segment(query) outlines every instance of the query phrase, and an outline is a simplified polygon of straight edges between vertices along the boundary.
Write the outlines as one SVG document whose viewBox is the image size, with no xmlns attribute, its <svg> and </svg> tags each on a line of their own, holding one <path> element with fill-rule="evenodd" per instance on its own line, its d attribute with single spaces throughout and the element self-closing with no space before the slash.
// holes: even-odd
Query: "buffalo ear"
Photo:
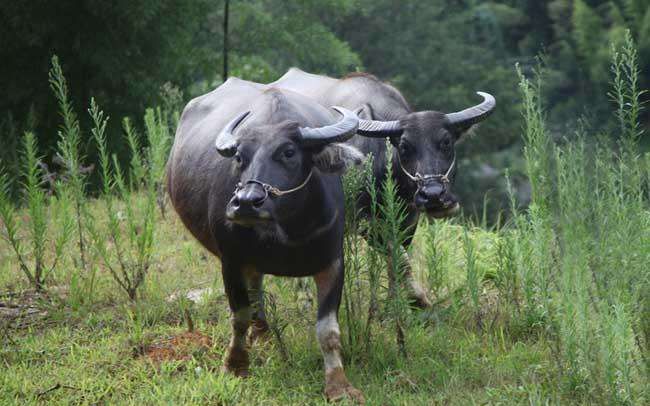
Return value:
<svg viewBox="0 0 650 406">
<path fill-rule="evenodd" d="M 312 157 L 314 165 L 322 172 L 331 173 L 343 173 L 347 168 L 360 165 L 363 162 L 364 156 L 358 149 L 351 145 L 340 143 L 333 143 L 327 145 L 320 150 L 313 153 Z"/>
</svg>

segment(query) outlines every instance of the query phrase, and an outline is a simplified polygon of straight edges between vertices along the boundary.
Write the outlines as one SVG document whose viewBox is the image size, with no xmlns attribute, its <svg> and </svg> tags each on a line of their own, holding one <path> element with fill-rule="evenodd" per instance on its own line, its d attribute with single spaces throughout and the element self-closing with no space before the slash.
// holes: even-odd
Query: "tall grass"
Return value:
<svg viewBox="0 0 650 406">
<path fill-rule="evenodd" d="M 500 270 L 509 274 L 520 286 L 507 285 L 503 293 L 513 296 L 510 302 L 523 304 L 529 317 L 537 320 L 552 340 L 557 362 L 568 392 L 583 400 L 614 404 L 638 404 L 648 397 L 648 304 L 650 288 L 650 215 L 648 200 L 647 153 L 644 160 L 639 151 L 641 98 L 643 92 L 638 89 L 637 55 L 628 32 L 625 43 L 613 52 L 613 90 L 611 95 L 616 107 L 615 117 L 618 121 L 616 143 L 595 141 L 579 131 L 574 141 L 562 146 L 554 145 L 548 132 L 539 95 L 542 82 L 539 76 L 532 82 L 520 74 L 520 84 L 524 98 L 524 127 L 525 157 L 533 192 L 533 202 L 527 212 L 515 216 L 516 229 L 507 233 L 516 235 L 517 270 L 513 271 L 510 235 L 502 245 Z"/>
<path fill-rule="evenodd" d="M 380 229 L 379 224 L 381 222 L 378 193 L 372 172 L 373 157 L 369 156 L 361 167 L 352 168 L 343 176 L 345 220 L 344 252 L 345 256 L 345 277 L 343 301 L 343 309 L 346 346 L 354 354 L 362 354 L 371 348 L 375 328 L 380 316 L 380 299 L 384 292 L 382 275 L 385 271 L 385 254 L 377 244 Z M 364 193 L 370 202 L 366 213 L 358 204 Z"/>
<path fill-rule="evenodd" d="M 372 157 L 369 157 L 361 169 L 352 169 L 343 178 L 345 197 L 346 227 L 344 246 L 346 265 L 346 273 L 343 302 L 348 343 L 348 347 L 362 354 L 362 348 L 370 349 L 373 333 L 373 325 L 381 319 L 393 322 L 397 347 L 402 356 L 407 357 L 406 328 L 409 320 L 408 303 L 404 288 L 407 254 L 403 246 L 409 231 L 404 228 L 407 213 L 405 204 L 398 195 L 397 185 L 391 176 L 387 177 L 380 188 L 376 187 L 372 172 Z M 392 145 L 387 142 L 387 159 L 386 166 L 389 174 L 392 169 Z M 369 201 L 369 206 L 359 210 L 358 202 L 363 193 Z M 388 288 L 384 289 L 382 272 L 388 275 Z M 384 298 L 386 305 L 382 308 L 379 301 Z"/>
<path fill-rule="evenodd" d="M 57 152 L 58 161 L 62 164 L 65 178 L 65 182 L 61 182 L 60 186 L 66 188 L 66 192 L 72 197 L 75 211 L 78 252 L 78 267 L 85 271 L 87 267 L 87 245 L 84 222 L 88 215 L 86 208 L 86 179 L 87 173 L 83 167 L 84 157 L 81 150 L 81 130 L 79 122 L 69 97 L 67 83 L 57 56 L 52 57 L 52 67 L 49 73 L 50 86 L 55 95 L 59 105 L 61 117 L 63 121 L 61 128 L 58 133 Z"/>
<path fill-rule="evenodd" d="M 444 243 L 441 238 L 438 225 L 433 221 L 425 219 L 421 224 L 424 228 L 425 243 L 423 243 L 424 249 L 424 258 L 426 273 L 427 285 L 431 290 L 434 298 L 438 301 L 442 300 L 444 292 L 444 288 L 448 285 L 447 275 L 448 271 L 445 266 L 446 257 L 446 253 L 442 246 Z"/>
<path fill-rule="evenodd" d="M 72 232 L 74 217 L 69 211 L 70 203 L 70 196 L 64 193 L 55 198 L 50 198 L 43 187 L 42 159 L 38 152 L 34 133 L 26 132 L 23 139 L 22 170 L 23 174 L 21 203 L 25 208 L 25 214 L 19 214 L 11 201 L 10 188 L 11 184 L 7 173 L 0 173 L 0 217 L 4 226 L 4 236 L 11 247 L 19 267 L 33 288 L 39 291 L 44 291 L 49 278 L 60 263 L 64 255 L 64 250 Z M 54 230 L 56 219 L 61 219 L 58 230 Z"/>
<path fill-rule="evenodd" d="M 148 109 L 144 117 L 148 147 L 142 152 L 140 148 L 141 144 L 128 119 L 123 122 L 126 141 L 131 149 L 130 171 L 131 177 L 129 182 L 116 156 L 109 154 L 105 130 L 108 119 L 92 99 L 89 112 L 94 124 L 93 133 L 99 154 L 102 189 L 109 234 L 107 238 L 96 229 L 92 231 L 94 244 L 107 270 L 132 301 L 137 299 L 139 290 L 153 263 L 156 222 L 156 204 L 158 200 L 164 171 L 165 161 L 170 141 L 167 123 L 160 110 Z"/>
<path fill-rule="evenodd" d="M 371 169 L 368 160 L 363 168 L 352 168 L 343 176 L 345 221 L 346 230 L 344 239 L 345 277 L 344 284 L 343 307 L 346 323 L 344 336 L 347 340 L 347 347 L 358 349 L 363 341 L 363 334 L 367 332 L 369 340 L 370 334 L 369 328 L 364 329 L 364 306 L 366 299 L 365 268 L 369 265 L 364 251 L 365 247 L 360 238 L 359 233 L 366 225 L 362 214 L 358 207 L 359 196 L 367 185 L 368 171 Z M 376 288 L 376 283 L 370 275 L 370 285 Z M 372 318 L 365 318 L 365 323 L 372 323 Z M 373 308 L 373 302 L 368 307 Z M 374 308 L 368 312 L 375 312 Z"/>
</svg>

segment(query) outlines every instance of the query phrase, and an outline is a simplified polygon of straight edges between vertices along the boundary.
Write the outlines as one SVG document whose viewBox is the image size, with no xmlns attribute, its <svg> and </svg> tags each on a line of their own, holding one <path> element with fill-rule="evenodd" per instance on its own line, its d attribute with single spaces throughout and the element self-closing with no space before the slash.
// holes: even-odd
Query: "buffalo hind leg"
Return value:
<svg viewBox="0 0 650 406">
<path fill-rule="evenodd" d="M 402 246 L 400 251 L 403 256 L 404 266 L 404 282 L 406 285 L 409 301 L 412 305 L 422 309 L 430 308 L 432 304 L 427 295 L 426 291 L 416 279 L 413 274 L 412 269 L 411 260 L 405 248 Z"/>
<path fill-rule="evenodd" d="M 263 282 L 264 274 L 254 271 L 248 272 L 248 289 L 250 301 L 253 305 L 254 310 L 252 318 L 251 329 L 249 333 L 249 342 L 252 343 L 258 340 L 262 340 L 263 341 L 270 338 L 270 328 L 266 319 Z"/>
<path fill-rule="evenodd" d="M 362 405 L 365 401 L 362 393 L 351 385 L 344 372 L 341 356 L 340 330 L 337 319 L 343 285 L 343 261 L 339 259 L 329 267 L 314 276 L 318 294 L 318 311 L 316 329 L 317 338 L 324 358 L 325 376 L 325 396 L 330 401 L 336 401 L 347 397 Z"/>
<path fill-rule="evenodd" d="M 427 296 L 426 291 L 413 275 L 412 263 L 407 251 L 408 247 L 412 244 L 417 227 L 419 217 L 415 211 L 410 211 L 403 224 L 403 228 L 407 234 L 398 251 L 399 258 L 399 262 L 402 266 L 402 282 L 407 294 L 407 299 L 412 306 L 422 309 L 427 309 L 433 305 Z M 391 272 L 389 268 L 389 278 Z M 389 257 L 389 261 L 393 259 Z"/>
<path fill-rule="evenodd" d="M 406 290 L 408 298 L 410 304 L 421 309 L 426 309 L 432 306 L 431 302 L 428 297 L 425 290 L 415 278 L 412 271 L 411 260 L 405 248 L 400 246 L 398 263 L 401 267 L 403 277 L 402 281 Z M 392 271 L 392 263 L 394 259 L 390 253 L 388 259 L 388 275 L 390 287 L 396 283 L 395 276 Z"/>
<path fill-rule="evenodd" d="M 249 359 L 246 342 L 246 336 L 249 325 L 252 318 L 252 309 L 250 303 L 242 268 L 228 263 L 222 260 L 222 272 L 225 290 L 228 298 L 231 314 L 232 336 L 227 350 L 223 368 L 225 371 L 241 377 L 246 377 L 249 373 Z"/>
<path fill-rule="evenodd" d="M 408 246 L 411 244 L 413 236 L 411 235 L 403 244 L 398 251 L 395 259 L 390 252 L 387 256 L 387 263 L 388 267 L 387 274 L 390 288 L 394 291 L 397 281 L 392 270 L 392 265 L 396 259 L 401 268 L 402 273 L 401 284 L 405 290 L 410 304 L 421 309 L 429 309 L 432 305 L 428 297 L 426 291 L 416 279 L 413 274 L 412 270 L 411 261 L 407 251 Z M 381 250 L 381 247 L 385 247 L 385 242 L 371 240 L 368 241 L 373 248 Z M 389 252 L 394 251 L 391 248 Z M 390 248 L 390 244 L 387 245 Z"/>
</svg>

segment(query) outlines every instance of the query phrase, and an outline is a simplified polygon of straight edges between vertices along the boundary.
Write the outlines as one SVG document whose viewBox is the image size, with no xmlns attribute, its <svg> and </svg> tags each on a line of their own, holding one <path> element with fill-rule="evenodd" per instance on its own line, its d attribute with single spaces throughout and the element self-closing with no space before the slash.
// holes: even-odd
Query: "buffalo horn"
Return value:
<svg viewBox="0 0 650 406">
<path fill-rule="evenodd" d="M 333 124 L 316 128 L 302 127 L 299 129 L 302 139 L 302 144 L 306 146 L 315 146 L 338 142 L 344 142 L 351 138 L 357 131 L 359 120 L 355 113 L 347 109 L 333 105 L 332 108 L 341 114 L 342 118 L 337 122 Z"/>
<path fill-rule="evenodd" d="M 484 92 L 477 92 L 484 100 L 479 104 L 470 108 L 457 112 L 446 114 L 446 126 L 452 130 L 463 131 L 467 130 L 473 125 L 485 119 L 493 111 L 496 106 L 496 99 L 491 95 Z"/>
<path fill-rule="evenodd" d="M 216 139 L 215 145 L 218 152 L 225 157 L 232 157 L 236 153 L 237 147 L 237 139 L 233 132 L 236 128 L 250 113 L 249 110 L 238 115 L 227 124 L 219 134 Z"/>
</svg>

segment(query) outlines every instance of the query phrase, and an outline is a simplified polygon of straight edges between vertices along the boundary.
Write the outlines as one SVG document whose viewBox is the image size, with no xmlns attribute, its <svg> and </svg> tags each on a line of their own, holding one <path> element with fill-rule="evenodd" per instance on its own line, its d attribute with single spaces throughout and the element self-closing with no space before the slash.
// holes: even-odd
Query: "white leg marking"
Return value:
<svg viewBox="0 0 650 406">
<path fill-rule="evenodd" d="M 232 348 L 244 349 L 246 346 L 246 335 L 250 321 L 252 317 L 252 307 L 247 307 L 239 310 L 233 314 L 231 319 L 232 327 L 233 331 L 231 339 L 230 346 Z"/>
<path fill-rule="evenodd" d="M 338 322 L 336 316 L 336 312 L 332 311 L 324 317 L 318 320 L 316 326 L 316 334 L 323 354 L 326 373 L 336 368 L 342 368 L 342 362 L 340 352 L 341 347 L 340 342 L 340 332 Z"/>
</svg>

